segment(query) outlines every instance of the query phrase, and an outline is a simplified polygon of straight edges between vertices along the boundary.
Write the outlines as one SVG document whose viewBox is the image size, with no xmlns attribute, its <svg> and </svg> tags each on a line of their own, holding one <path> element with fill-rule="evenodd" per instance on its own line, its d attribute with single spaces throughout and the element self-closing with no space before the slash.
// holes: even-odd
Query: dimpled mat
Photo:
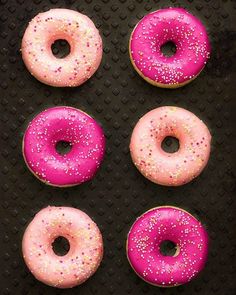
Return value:
<svg viewBox="0 0 236 295">
<path fill-rule="evenodd" d="M 0 227 L 1 231 L 0 248 L 0 277 L 1 295 L 75 295 L 121 295 L 125 294 L 144 295 L 162 294 L 169 295 L 232 295 L 236 293 L 235 267 L 236 227 L 235 174 L 236 168 L 234 157 L 236 146 L 235 133 L 236 121 L 234 113 L 236 108 L 235 92 L 236 67 L 234 62 L 236 54 L 236 2 L 228 0 L 159 0 L 32 0 L 0 0 L 0 52 L 1 128 Z M 30 120 L 43 109 L 59 105 L 67 105 L 82 109 L 101 123 L 106 135 L 107 142 L 105 159 L 95 178 L 91 181 L 79 186 L 63 189 L 46 186 L 34 177 L 27 168 L 22 157 L 21 146 L 23 134 Z M 188 284 L 176 288 L 162 289 L 149 285 L 140 279 L 131 268 L 126 257 L 126 239 L 128 231 L 136 218 L 148 209 L 166 204 L 181 207 L 201 220 L 206 227 L 210 238 L 209 258 L 206 266 L 197 278 Z M 32 219 L 35 213 L 48 205 L 63 206 L 71 206 L 82 209 L 97 223 L 103 234 L 105 249 L 104 259 L 100 268 L 86 283 L 73 289 L 61 290 L 43 285 L 32 276 L 23 261 L 21 250 L 22 236 L 27 225 Z M 212 46 L 211 58 L 206 67 L 196 80 L 183 88 L 172 90 L 157 88 L 150 85 L 137 74 L 130 63 L 128 51 L 128 41 L 135 24 L 146 14 L 157 9 L 171 6 L 182 6 L 200 19 L 207 28 Z M 129 143 L 132 130 L 139 118 L 150 110 L 163 105 L 175 105 L 188 109 L 202 119 L 208 126 L 213 137 L 211 156 L 208 165 L 201 175 L 189 184 L 174 188 L 163 187 L 152 183 L 143 177 L 133 165 L 129 152 Z M 56 7 L 62 7 L 77 10 L 91 17 L 102 35 L 104 46 L 103 60 L 99 69 L 91 79 L 78 88 L 54 88 L 40 83 L 27 71 L 22 60 L 20 51 L 21 39 L 28 23 L 37 13 Z"/>
</svg>

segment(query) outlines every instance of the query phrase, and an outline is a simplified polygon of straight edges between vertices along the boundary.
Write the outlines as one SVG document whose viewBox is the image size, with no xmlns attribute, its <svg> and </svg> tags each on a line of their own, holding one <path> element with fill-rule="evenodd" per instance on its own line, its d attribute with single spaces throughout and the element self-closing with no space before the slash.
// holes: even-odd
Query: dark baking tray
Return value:
<svg viewBox="0 0 236 295">
<path fill-rule="evenodd" d="M 43 1 L 39 0 L 0 0 L 0 42 L 1 136 L 1 145 L 0 250 L 0 294 L 8 295 L 71 294 L 119 294 L 166 294 L 207 295 L 216 294 L 231 295 L 236 294 L 235 265 L 236 230 L 235 171 L 236 166 L 234 160 L 236 145 L 235 135 L 236 121 L 234 113 L 236 109 L 235 91 L 236 71 L 235 63 L 236 49 L 236 1 L 224 0 L 187 1 L 103 0 L 64 0 Z M 102 125 L 106 133 L 107 143 L 104 163 L 94 179 L 87 183 L 76 187 L 61 189 L 44 185 L 31 174 L 24 164 L 21 149 L 22 136 L 29 121 L 39 112 L 54 105 L 69 105 L 82 109 L 97 119 Z M 149 285 L 137 277 L 130 267 L 126 258 L 125 244 L 127 233 L 131 225 L 138 216 L 148 209 L 166 204 L 182 207 L 199 218 L 206 225 L 210 238 L 210 250 L 208 263 L 200 275 L 189 284 L 175 288 L 162 289 Z M 48 205 L 63 205 L 76 207 L 85 211 L 96 221 L 103 233 L 105 249 L 105 255 L 101 266 L 94 276 L 81 286 L 72 289 L 62 290 L 49 287 L 37 281 L 29 272 L 23 261 L 21 253 L 21 242 L 24 229 L 36 212 Z M 130 64 L 128 52 L 128 40 L 134 25 L 146 14 L 154 10 L 170 6 L 182 6 L 200 18 L 208 30 L 212 46 L 212 56 L 205 69 L 197 79 L 185 87 L 174 90 L 162 89 L 151 86 L 138 76 Z M 74 9 L 86 14 L 93 19 L 102 34 L 104 45 L 104 53 L 102 63 L 96 74 L 86 83 L 80 87 L 71 89 L 65 88 L 58 89 L 41 84 L 29 74 L 24 65 L 19 51 L 22 35 L 30 19 L 38 13 L 55 7 L 64 7 Z M 133 165 L 129 153 L 129 142 L 132 129 L 139 118 L 149 110 L 162 105 L 176 105 L 188 109 L 204 120 L 213 134 L 212 150 L 209 164 L 200 177 L 183 187 L 171 188 L 155 185 L 144 178 Z"/>
</svg>

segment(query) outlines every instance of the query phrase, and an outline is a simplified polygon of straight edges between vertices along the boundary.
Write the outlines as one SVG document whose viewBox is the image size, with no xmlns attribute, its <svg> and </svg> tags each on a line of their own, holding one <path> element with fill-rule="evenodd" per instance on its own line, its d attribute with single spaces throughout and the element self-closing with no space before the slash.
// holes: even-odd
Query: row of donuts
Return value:
<svg viewBox="0 0 236 295">
<path fill-rule="evenodd" d="M 105 138 L 102 128 L 92 117 L 78 109 L 63 106 L 48 109 L 39 114 L 30 122 L 23 139 L 23 156 L 28 167 L 35 176 L 47 184 L 62 187 L 77 185 L 89 180 L 93 177 L 100 166 L 105 152 Z M 206 231 L 199 221 L 186 211 L 172 206 L 165 206 L 151 209 L 137 219 L 130 230 L 127 240 L 127 257 L 135 272 L 145 281 L 158 286 L 175 286 L 186 283 L 196 276 L 205 265 L 208 249 L 208 239 Z M 28 267 L 35 277 L 46 284 L 60 288 L 68 288 L 81 284 L 96 271 L 102 259 L 103 253 L 102 236 L 96 224 L 83 212 L 75 208 L 63 207 L 47 207 L 39 212 L 28 226 L 25 232 L 22 244 L 23 256 Z M 134 163 L 141 173 L 150 180 L 160 185 L 175 186 L 185 184 L 200 174 L 209 160 L 211 135 L 205 124 L 191 112 L 177 107 L 167 106 L 152 110 L 141 118 L 135 127 L 131 136 L 130 151 Z M 61 87 L 79 86 L 91 77 L 99 66 L 102 56 L 102 40 L 92 21 L 86 16 L 75 11 L 64 9 L 54 9 L 38 14 L 28 25 L 22 40 L 22 56 L 27 68 L 39 81 L 52 86 Z M 182 86 L 191 81 L 200 73 L 209 57 L 210 47 L 205 28 L 197 18 L 181 8 L 167 8 L 148 14 L 138 23 L 131 35 L 130 42 L 130 57 L 136 71 L 146 80 L 155 86 L 173 88 Z M 62 59 L 55 58 L 50 49 L 52 43 L 59 39 L 65 39 L 70 44 L 70 54 Z M 65 237 L 70 245 L 70 251 L 64 256 L 57 256 L 52 249 L 52 243 L 59 236 Z M 179 139 L 180 147 L 177 153 L 172 154 L 162 151 L 161 144 L 166 136 L 173 136 Z M 173 57 L 166 57 L 161 52 L 160 47 L 169 40 L 175 41 L 177 52 Z M 175 256 L 164 256 L 161 252 L 161 243 L 167 240 L 173 241 L 176 246 Z M 71 149 L 66 155 L 60 155 L 57 151 L 56 146 L 59 141 L 69 142 Z"/>
<path fill-rule="evenodd" d="M 95 174 L 101 165 L 105 152 L 105 135 L 100 125 L 90 116 L 84 112 L 78 109 L 65 106 L 50 108 L 40 113 L 31 121 L 26 130 L 23 139 L 23 156 L 28 167 L 33 174 L 42 181 L 49 185 L 63 187 L 78 185 L 91 179 Z M 192 113 L 182 108 L 171 106 L 164 106 L 155 109 L 147 113 L 139 120 L 134 129 L 131 136 L 130 147 L 131 156 L 135 165 L 144 176 L 155 183 L 167 186 L 178 186 L 189 182 L 200 174 L 208 162 L 210 150 L 211 135 L 206 125 L 196 116 Z M 164 139 L 169 136 L 178 138 L 180 147 L 178 151 L 174 153 L 168 153 L 163 150 L 161 145 Z M 61 142 L 69 143 L 71 150 L 65 154 L 58 153 L 57 144 Z"/>
<path fill-rule="evenodd" d="M 58 288 L 71 288 L 83 283 L 95 273 L 101 263 L 103 256 L 103 241 L 101 233 L 98 227 L 95 223 L 87 214 L 76 208 L 48 206 L 37 213 L 26 229 L 23 238 L 22 245 L 23 257 L 27 266 L 36 279 L 50 286 Z M 132 226 L 127 236 L 126 249 L 128 260 L 131 266 L 140 278 L 149 283 L 161 287 L 172 287 L 187 283 L 193 279 L 203 268 L 206 262 L 208 253 L 208 236 L 206 231 L 202 224 L 191 214 L 180 208 L 169 206 L 160 206 L 152 209 L 146 212 L 137 219 Z M 69 250 L 64 256 L 56 255 L 51 244 L 59 237 L 64 237 L 69 243 Z M 171 241 L 176 245 L 174 256 L 165 256 L 162 250 L 162 244 L 167 241 Z"/>
<path fill-rule="evenodd" d="M 30 72 L 33 76 L 43 83 L 56 87 L 72 87 L 79 86 L 90 78 L 99 67 L 102 57 L 102 39 L 92 20 L 86 16 L 76 11 L 65 9 L 53 9 L 36 15 L 30 22 L 23 36 L 21 48 L 23 61 Z M 202 23 L 198 19 L 183 8 L 167 8 L 155 11 L 144 16 L 134 29 L 131 35 L 129 45 L 129 49 L 131 61 L 136 71 L 146 80 L 153 85 L 166 88 L 175 88 L 183 86 L 195 79 L 203 69 L 210 55 L 210 44 L 206 30 Z M 52 44 L 59 39 L 66 40 L 70 47 L 70 54 L 63 59 L 57 58 L 53 55 L 51 48 Z M 162 51 L 162 46 L 171 41 L 176 46 L 176 53 L 171 56 L 166 56 Z"/>
</svg>

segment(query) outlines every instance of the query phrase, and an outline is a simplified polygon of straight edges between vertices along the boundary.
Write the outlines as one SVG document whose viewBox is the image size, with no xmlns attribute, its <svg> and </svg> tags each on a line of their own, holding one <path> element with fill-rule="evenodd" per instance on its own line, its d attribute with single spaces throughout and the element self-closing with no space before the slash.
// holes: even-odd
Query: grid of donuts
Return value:
<svg viewBox="0 0 236 295">
<path fill-rule="evenodd" d="M 29 170 L 35 177 L 35 181 L 41 181 L 46 185 L 59 187 L 65 189 L 70 186 L 82 185 L 95 177 L 103 163 L 106 145 L 104 127 L 92 115 L 77 108 L 63 105 L 46 109 L 35 115 L 26 128 L 22 144 L 22 155 Z M 187 283 L 197 276 L 204 267 L 207 260 L 208 250 L 208 235 L 205 227 L 195 216 L 183 209 L 169 205 L 161 206 L 157 206 L 137 217 L 127 235 L 126 250 L 129 263 L 137 275 L 147 283 L 160 287 L 172 287 Z M 93 219 L 78 208 L 50 205 L 39 211 L 28 225 L 23 235 L 22 246 L 23 257 L 27 266 L 34 277 L 46 285 L 58 288 L 71 288 L 83 283 L 96 273 L 103 258 L 103 238 L 98 226 Z M 189 110 L 170 105 L 157 107 L 142 116 L 137 123 L 130 137 L 130 154 L 134 165 L 144 177 L 158 185 L 174 187 L 184 185 L 200 175 L 207 164 L 210 156 L 211 142 L 211 134 L 204 122 Z M 39 82 L 55 87 L 78 87 L 92 77 L 101 64 L 103 49 L 103 42 L 99 31 L 88 16 L 70 9 L 57 8 L 37 14 L 30 22 L 24 33 L 21 46 L 22 57 L 27 69 Z M 146 15 L 138 22 L 130 35 L 129 48 L 130 59 L 135 71 L 152 86 L 167 88 L 175 88 L 182 87 L 195 79 L 202 71 L 210 56 L 210 44 L 206 29 L 201 21 L 184 8 L 170 8 L 159 9 Z M 51 45 L 60 38 L 68 41 L 70 52 L 65 58 L 59 58 L 53 55 Z M 69 251 L 62 256 L 56 254 L 52 245 L 59 236 L 65 238 L 69 244 Z M 172 153 L 163 150 L 162 144 L 167 137 L 173 137 L 178 140 L 179 148 Z M 162 244 L 168 241 L 174 244 L 174 255 L 165 255 L 162 251 Z M 175 51 L 170 57 L 163 53 L 162 48 L 168 41 L 174 43 Z M 57 148 L 60 142 L 68 143 L 69 151 L 61 154 Z"/>
</svg>

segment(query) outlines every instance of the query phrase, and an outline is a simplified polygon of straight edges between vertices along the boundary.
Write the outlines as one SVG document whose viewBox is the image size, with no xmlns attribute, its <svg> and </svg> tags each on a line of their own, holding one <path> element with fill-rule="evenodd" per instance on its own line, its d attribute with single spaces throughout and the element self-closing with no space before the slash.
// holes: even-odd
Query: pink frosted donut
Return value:
<svg viewBox="0 0 236 295">
<path fill-rule="evenodd" d="M 63 106 L 59 107 L 50 108 L 37 115 L 30 123 L 25 133 L 23 140 L 23 156 L 28 167 L 34 175 L 47 184 L 60 187 L 77 185 L 89 180 L 94 176 L 100 165 L 103 159 L 105 150 L 105 137 L 102 129 L 95 120 L 85 113 L 78 109 Z M 56 146 L 59 141 L 65 141 L 70 143 L 72 149 L 66 154 L 62 155 L 57 152 Z"/>
<path fill-rule="evenodd" d="M 91 19 L 79 12 L 67 9 L 52 9 L 44 13 L 40 13 L 33 18 L 29 24 L 24 34 L 21 47 L 23 60 L 26 66 L 32 75 L 41 82 L 52 86 L 61 87 L 72 87 L 79 86 L 90 78 L 95 72 L 99 66 L 102 58 L 102 40 L 97 29 Z M 57 58 L 52 54 L 51 46 L 55 41 L 61 39 L 66 40 L 70 46 L 70 54 L 63 59 Z"/>
<path fill-rule="evenodd" d="M 197 117 L 192 113 L 182 108 L 170 106 L 165 106 L 154 109 L 143 116 L 136 125 L 131 136 L 130 149 L 132 160 L 140 172 L 151 181 L 158 184 L 169 186 L 178 186 L 189 182 L 200 174 L 206 165 L 208 161 L 210 153 L 210 149 L 211 135 L 206 125 Z M 179 140 L 179 147 L 178 151 L 171 153 L 166 152 L 162 149 L 161 145 L 164 139 L 169 136 L 173 136 Z"/>
<path fill-rule="evenodd" d="M 101 234 L 97 226 L 88 215 L 78 209 L 67 207 L 50 207 L 50 206 L 38 212 L 27 228 L 24 234 L 22 244 L 23 257 L 27 266 L 36 279 L 48 285 L 59 288 L 70 288 L 83 283 L 94 274 L 99 266 L 103 256 L 103 243 Z M 61 236 L 66 238 L 70 245 L 69 252 L 63 256 L 56 255 L 53 250 L 52 245 L 56 238 Z"/>
<path fill-rule="evenodd" d="M 185 85 L 194 79 L 201 71 L 204 67 L 210 55 L 210 45 L 206 30 L 203 25 L 198 19 L 182 8 L 169 8 L 158 10 L 147 15 L 138 23 L 131 34 L 130 43 L 130 57 L 134 67 L 141 76 L 150 83 L 156 86 L 167 88 L 176 88 Z M 161 46 L 169 42 L 173 42 L 176 46 L 176 53 L 170 57 L 165 56 L 161 51 Z"/>
<path fill-rule="evenodd" d="M 144 280 L 149 283 L 161 287 L 171 287 L 187 283 L 191 280 L 203 269 L 207 259 L 208 249 L 208 236 L 206 231 L 199 221 L 190 214 L 182 209 L 170 206 L 165 206 L 152 209 L 138 218 L 132 226 L 128 235 L 127 242 L 127 256 L 130 263 L 135 272 Z M 166 256 L 161 253 L 161 244 L 166 241 L 172 241 L 176 246 L 176 253 L 172 256 Z"/>
</svg>

